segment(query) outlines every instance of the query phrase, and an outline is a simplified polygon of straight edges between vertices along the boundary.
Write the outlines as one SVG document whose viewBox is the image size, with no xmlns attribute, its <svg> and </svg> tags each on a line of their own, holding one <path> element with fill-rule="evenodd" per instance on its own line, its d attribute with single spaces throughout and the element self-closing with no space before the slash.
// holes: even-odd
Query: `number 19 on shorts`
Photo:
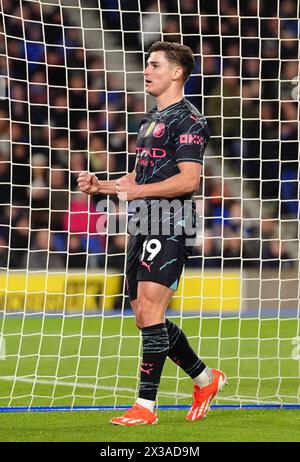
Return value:
<svg viewBox="0 0 300 462">
<path fill-rule="evenodd" d="M 141 261 L 144 260 L 145 254 L 145 252 L 148 252 L 149 254 L 148 258 L 145 259 L 148 261 L 152 261 L 159 252 L 160 251 L 162 246 L 160 241 L 157 239 L 152 239 L 148 241 L 145 241 L 143 244 L 143 250 L 141 258 Z"/>
</svg>

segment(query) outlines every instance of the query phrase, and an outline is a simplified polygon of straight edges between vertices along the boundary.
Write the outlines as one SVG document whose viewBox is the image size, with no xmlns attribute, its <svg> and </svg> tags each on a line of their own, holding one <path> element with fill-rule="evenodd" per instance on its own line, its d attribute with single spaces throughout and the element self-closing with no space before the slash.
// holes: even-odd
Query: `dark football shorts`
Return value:
<svg viewBox="0 0 300 462">
<path fill-rule="evenodd" d="M 181 235 L 168 236 L 166 235 L 140 235 L 130 236 L 127 254 L 126 271 L 126 278 L 128 294 L 130 300 L 135 300 L 137 297 L 137 287 L 139 281 L 152 281 L 161 284 L 174 290 L 177 290 L 184 263 L 192 251 L 192 246 L 186 244 L 186 238 Z"/>
</svg>

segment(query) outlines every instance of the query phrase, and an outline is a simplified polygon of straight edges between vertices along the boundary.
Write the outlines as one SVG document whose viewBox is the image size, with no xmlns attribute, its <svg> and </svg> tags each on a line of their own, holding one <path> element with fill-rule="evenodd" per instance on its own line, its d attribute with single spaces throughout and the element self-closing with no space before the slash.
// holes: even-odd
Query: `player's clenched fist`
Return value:
<svg viewBox="0 0 300 462">
<path fill-rule="evenodd" d="M 98 180 L 96 176 L 87 172 L 81 172 L 78 177 L 77 180 L 79 190 L 87 194 L 95 194 L 98 192 L 99 186 Z"/>
<path fill-rule="evenodd" d="M 139 185 L 138 185 L 127 176 L 122 177 L 116 181 L 116 187 L 117 195 L 120 200 L 134 200 L 138 198 L 139 197 L 138 192 L 139 194 Z"/>
</svg>

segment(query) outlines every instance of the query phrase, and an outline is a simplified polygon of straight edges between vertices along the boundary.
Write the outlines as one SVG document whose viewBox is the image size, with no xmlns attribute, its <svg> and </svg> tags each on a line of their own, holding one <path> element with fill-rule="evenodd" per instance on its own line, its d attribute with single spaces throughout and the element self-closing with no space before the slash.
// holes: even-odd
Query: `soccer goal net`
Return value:
<svg viewBox="0 0 300 462">
<path fill-rule="evenodd" d="M 185 95 L 207 118 L 213 134 L 206 150 L 201 187 L 195 197 L 201 224 L 197 243 L 183 273 L 180 285 L 166 314 L 184 330 L 194 348 L 207 365 L 221 369 L 227 374 L 229 383 L 216 405 L 300 405 L 299 239 L 299 0 L 248 1 L 236 0 L 0 0 L 0 406 L 2 410 L 86 406 L 116 406 L 132 404 L 137 391 L 140 362 L 140 335 L 135 325 L 126 293 L 124 270 L 127 239 L 128 203 L 99 196 L 88 197 L 77 190 L 78 172 L 89 170 L 102 179 L 115 179 L 134 169 L 136 135 L 143 116 L 156 102 L 144 93 L 143 71 L 148 47 L 157 40 L 180 42 L 191 47 L 195 55 L 195 69 L 185 87 Z M 190 403 L 192 383 L 171 361 L 166 360 L 158 396 L 159 405 L 186 405 Z"/>
</svg>

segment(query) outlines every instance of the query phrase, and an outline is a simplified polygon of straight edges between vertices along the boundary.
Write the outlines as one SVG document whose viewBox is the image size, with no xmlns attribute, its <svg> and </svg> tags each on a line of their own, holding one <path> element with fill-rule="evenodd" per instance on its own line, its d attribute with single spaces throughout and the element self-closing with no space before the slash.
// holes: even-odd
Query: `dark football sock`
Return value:
<svg viewBox="0 0 300 462">
<path fill-rule="evenodd" d="M 141 329 L 142 333 L 142 339 L 143 355 L 141 367 L 139 395 L 139 398 L 155 401 L 164 363 L 168 354 L 169 346 L 169 338 L 165 324 L 162 323 Z"/>
<path fill-rule="evenodd" d="M 204 370 L 206 366 L 197 355 L 191 347 L 184 333 L 178 326 L 168 319 L 166 319 L 166 326 L 169 337 L 169 349 L 168 356 L 189 375 L 192 379 L 196 377 Z"/>
</svg>

